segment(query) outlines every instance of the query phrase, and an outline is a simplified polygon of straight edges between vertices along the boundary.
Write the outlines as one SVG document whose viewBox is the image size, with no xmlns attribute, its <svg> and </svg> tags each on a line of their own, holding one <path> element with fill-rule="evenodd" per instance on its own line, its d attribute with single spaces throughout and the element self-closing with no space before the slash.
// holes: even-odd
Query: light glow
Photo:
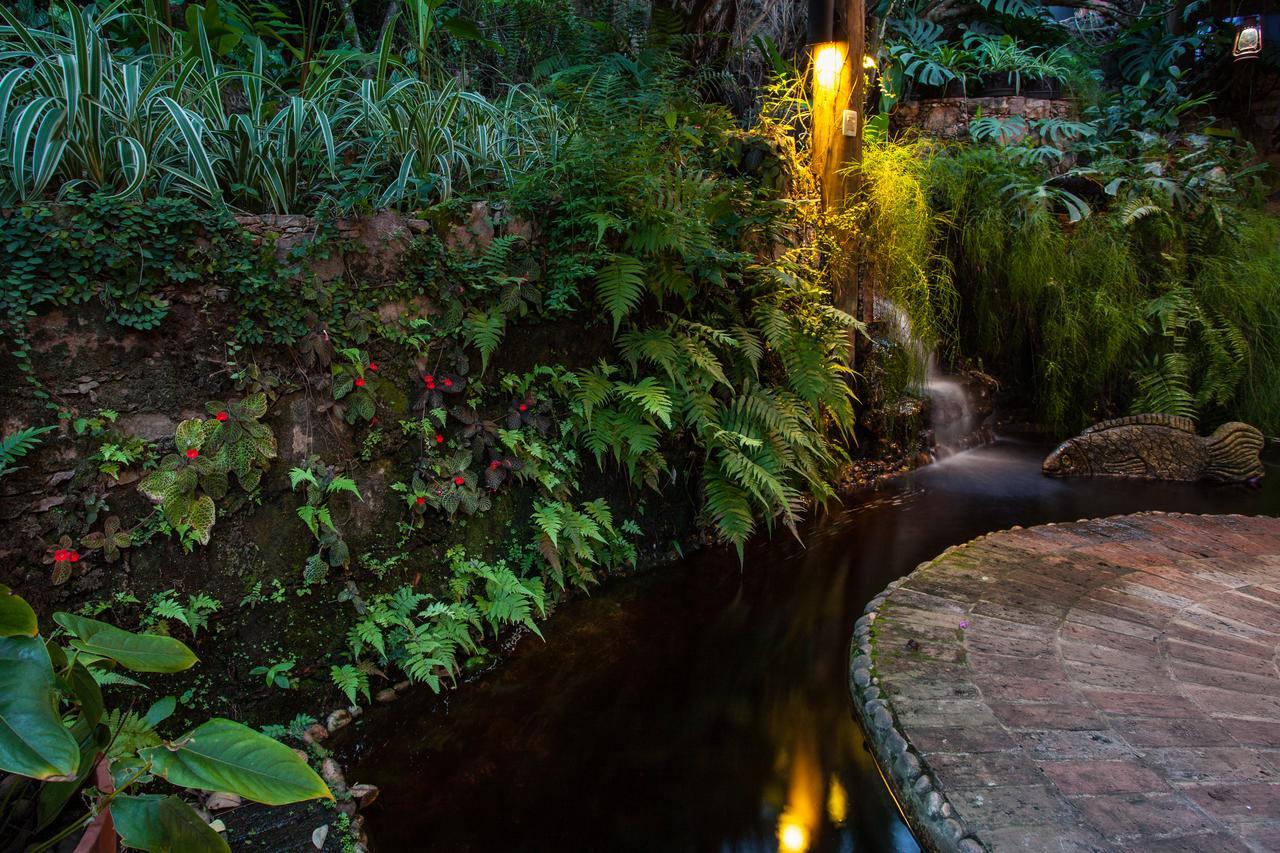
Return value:
<svg viewBox="0 0 1280 853">
<path fill-rule="evenodd" d="M 1263 44 L 1262 22 L 1260 18 L 1253 16 L 1244 20 L 1236 33 L 1233 45 L 1233 56 L 1236 60 L 1256 58 L 1261 52 Z"/>
<path fill-rule="evenodd" d="M 864 54 L 862 62 L 863 69 L 873 70 L 878 67 L 876 58 L 870 54 Z"/>
<path fill-rule="evenodd" d="M 779 841 L 779 850 L 783 853 L 806 853 L 809 843 L 809 834 L 807 829 L 799 823 L 793 822 L 785 818 L 780 822 L 778 835 Z"/>
<path fill-rule="evenodd" d="M 814 84 L 816 90 L 830 91 L 835 89 L 838 83 L 841 71 L 846 61 L 846 48 L 844 44 L 837 42 L 828 42 L 816 46 L 814 52 Z"/>
</svg>

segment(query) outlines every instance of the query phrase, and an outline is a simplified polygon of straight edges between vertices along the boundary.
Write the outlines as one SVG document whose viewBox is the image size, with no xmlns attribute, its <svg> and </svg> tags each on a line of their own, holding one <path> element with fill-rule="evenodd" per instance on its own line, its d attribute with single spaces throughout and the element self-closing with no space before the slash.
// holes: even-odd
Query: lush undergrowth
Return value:
<svg viewBox="0 0 1280 853">
<path fill-rule="evenodd" d="M 40 586 L 40 604 L 59 603 L 148 632 L 187 636 L 198 651 L 232 662 L 260 693 L 312 687 L 358 704 L 401 678 L 440 690 L 483 662 L 501 632 L 534 631 L 556 599 L 636 562 L 648 521 L 674 493 L 688 496 L 706 529 L 739 552 L 757 529 L 786 525 L 833 496 L 855 420 L 846 356 L 853 318 L 831 306 L 829 263 L 806 236 L 815 223 L 792 142 L 772 128 L 745 129 L 725 108 L 705 103 L 670 27 L 658 26 L 641 39 L 602 27 L 592 42 L 561 47 L 555 71 L 537 91 L 513 88 L 496 101 L 463 91 L 412 50 L 394 27 L 375 54 L 334 53 L 274 88 L 264 70 L 280 66 L 263 41 L 231 36 L 200 15 L 178 30 L 145 15 L 91 8 L 62 10 L 43 28 L 6 16 L 0 34 L 14 63 L 0 86 L 4 222 L 3 333 L 9 354 L 39 404 L 24 407 L 25 428 L 5 437 L 0 468 L 37 492 L 55 455 L 72 460 L 52 506 L 26 524 L 14 583 Z M 62 370 L 91 371 L 73 355 L 68 366 L 42 363 L 32 339 L 52 316 L 82 326 L 90 350 L 117 334 L 158 343 L 183 321 L 185 345 L 221 353 L 210 378 L 142 391 L 143 407 L 177 423 L 171 435 L 147 441 L 120 425 L 121 413 L 70 398 Z M 413 213 L 419 230 L 388 277 L 316 274 L 327 258 L 369 250 L 344 242 L 339 217 L 386 205 Z M 303 597 L 321 613 L 332 637 L 319 660 L 301 658 L 310 635 L 225 656 L 221 628 L 260 620 L 260 610 L 303 612 Z M 265 513 L 298 565 L 256 565 L 239 578 L 216 557 Z M 308 239 L 281 257 L 236 224 L 233 211 L 310 212 Z M 281 459 L 300 404 L 352 451 Z M 192 681 L 178 698 L 181 718 L 228 703 L 213 681 Z M 495 233 L 457 235 L 476 198 Z M 140 570 L 175 559 L 184 569 L 138 584 Z M 138 409 L 137 397 L 108 378 L 99 393 Z M 269 732 L 296 741 L 312 717 Z M 351 523 L 360 503 L 370 506 L 372 532 Z"/>
<path fill-rule="evenodd" d="M 854 390 L 890 410 L 919 383 L 925 352 L 973 361 L 1025 388 L 1045 421 L 1062 430 L 1129 409 L 1280 425 L 1280 301 L 1274 298 L 1280 226 L 1249 205 L 1255 174 L 1248 149 L 1204 128 L 1174 73 L 1124 47 L 1123 86 L 1113 93 L 1035 3 L 980 4 L 981 25 L 966 33 L 924 20 L 929 4 L 909 4 L 878 49 L 883 110 L 914 89 L 1058 75 L 1089 96 L 1083 114 L 1067 118 L 974 116 L 965 143 L 890 135 L 884 115 L 874 122 L 845 207 L 818 212 L 808 158 L 808 79 L 763 37 L 752 47 L 779 75 L 746 120 L 713 101 L 727 77 L 697 57 L 724 53 L 686 28 L 701 12 L 604 3 L 599 22 L 575 15 L 567 2 L 406 1 L 375 21 L 356 4 L 326 20 L 270 4 L 122 2 L 0 6 L 0 332 L 13 380 L 0 471 L 25 517 L 5 551 L 4 580 L 58 620 L 37 678 L 44 731 L 64 753 L 45 769 L 11 762 L 0 731 L 0 768 L 37 780 L 91 769 L 98 756 L 144 785 L 167 728 L 236 702 L 223 694 L 256 690 L 255 701 L 308 687 L 307 702 L 367 703 L 402 679 L 440 691 L 483 664 L 500 636 L 533 632 L 559 599 L 670 545 L 651 541 L 669 504 L 743 557 L 747 540 L 832 499 L 858 430 L 872 420 Z M 140 631 L 127 644 L 178 634 L 233 675 L 186 681 L 153 713 L 104 716 L 100 693 L 141 689 L 104 654 L 77 660 L 99 615 Z M 832 304 L 853 271 L 866 292 L 908 318 L 913 341 L 870 341 L 849 306 Z M 0 587 L 0 612 L 25 639 L 0 638 L 0 665 L 35 650 L 40 623 Z M 235 624 L 241 639 L 276 618 L 299 634 L 223 655 L 223 627 Z M 43 842 L 80 826 L 11 818 Z M 303 714 L 268 732 L 298 742 L 314 718 Z M 125 426 L 137 414 L 166 429 L 146 439 Z M 19 802 L 54 796 L 24 781 Z M 862 348 L 861 377 L 848 368 L 851 341 Z M 111 751 L 112 726 L 139 749 Z M 70 747 L 53 708 L 76 720 Z"/>
</svg>

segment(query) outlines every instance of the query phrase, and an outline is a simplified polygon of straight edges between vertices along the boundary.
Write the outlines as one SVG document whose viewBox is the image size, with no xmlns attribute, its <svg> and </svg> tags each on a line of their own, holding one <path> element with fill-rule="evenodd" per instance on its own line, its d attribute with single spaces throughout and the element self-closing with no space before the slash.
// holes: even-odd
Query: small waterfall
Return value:
<svg viewBox="0 0 1280 853">
<path fill-rule="evenodd" d="M 939 365 L 936 352 L 926 346 L 914 335 L 908 315 L 891 301 L 876 299 L 876 317 L 884 322 L 893 340 L 906 349 L 920 373 L 914 384 L 918 394 L 928 400 L 931 437 L 930 444 L 935 457 L 943 458 L 981 443 L 986 439 L 982 426 L 983 417 L 974 405 L 968 385 L 957 377 L 945 374 Z"/>
</svg>

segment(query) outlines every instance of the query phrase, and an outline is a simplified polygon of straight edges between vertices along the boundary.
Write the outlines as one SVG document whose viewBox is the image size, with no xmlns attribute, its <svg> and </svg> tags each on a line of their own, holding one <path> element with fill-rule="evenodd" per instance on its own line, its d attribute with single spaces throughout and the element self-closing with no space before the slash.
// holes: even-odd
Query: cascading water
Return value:
<svg viewBox="0 0 1280 853">
<path fill-rule="evenodd" d="M 876 317 L 883 321 L 894 341 L 908 351 L 914 364 L 918 365 L 920 370 L 915 389 L 920 396 L 928 400 L 928 407 L 932 450 L 936 457 L 941 458 L 982 443 L 986 438 L 982 423 L 983 417 L 974 404 L 968 384 L 958 378 L 945 374 L 939 365 L 937 354 L 915 335 L 908 315 L 891 301 L 878 299 L 876 303 Z"/>
</svg>

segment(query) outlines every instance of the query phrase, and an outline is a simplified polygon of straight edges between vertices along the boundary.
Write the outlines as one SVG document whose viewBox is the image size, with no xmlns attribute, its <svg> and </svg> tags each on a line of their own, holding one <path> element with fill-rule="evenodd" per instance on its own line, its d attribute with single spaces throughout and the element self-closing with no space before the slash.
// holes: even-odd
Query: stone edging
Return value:
<svg viewBox="0 0 1280 853">
<path fill-rule="evenodd" d="M 890 701 L 882 697 L 872 658 L 873 642 L 871 630 L 881 607 L 890 594 L 915 573 L 973 542 L 987 538 L 988 534 L 949 548 L 936 557 L 919 565 L 910 573 L 892 582 L 868 603 L 862 616 L 857 620 L 851 645 L 849 687 L 856 716 L 863 729 L 871 752 L 917 839 L 925 850 L 979 853 L 988 849 L 961 818 L 943 791 L 938 788 L 926 762 L 901 731 Z"/>
</svg>

